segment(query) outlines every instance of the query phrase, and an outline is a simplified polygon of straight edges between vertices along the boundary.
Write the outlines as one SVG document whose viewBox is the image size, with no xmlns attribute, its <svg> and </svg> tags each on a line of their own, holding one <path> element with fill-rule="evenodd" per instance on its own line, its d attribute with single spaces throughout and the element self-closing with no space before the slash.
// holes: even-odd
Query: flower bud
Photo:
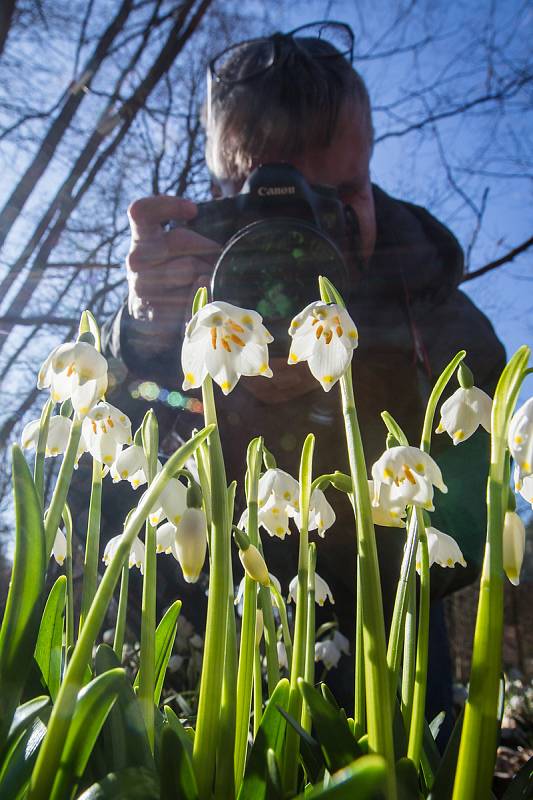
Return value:
<svg viewBox="0 0 533 800">
<path fill-rule="evenodd" d="M 175 540 L 172 549 L 173 555 L 180 564 L 185 579 L 189 584 L 197 581 L 200 574 L 206 557 L 207 541 L 207 527 L 205 515 L 201 509 L 193 508 L 188 508 L 184 512 L 176 528 Z"/>
<path fill-rule="evenodd" d="M 525 546 L 525 528 L 521 519 L 517 513 L 513 511 L 507 511 L 504 518 L 503 539 L 503 568 L 510 582 L 514 585 L 518 585 L 520 573 L 524 556 Z"/>
<path fill-rule="evenodd" d="M 267 588 L 270 583 L 270 579 L 267 567 L 263 557 L 259 551 L 254 545 L 250 544 L 246 550 L 239 550 L 239 557 L 247 574 L 254 580 Z"/>
</svg>

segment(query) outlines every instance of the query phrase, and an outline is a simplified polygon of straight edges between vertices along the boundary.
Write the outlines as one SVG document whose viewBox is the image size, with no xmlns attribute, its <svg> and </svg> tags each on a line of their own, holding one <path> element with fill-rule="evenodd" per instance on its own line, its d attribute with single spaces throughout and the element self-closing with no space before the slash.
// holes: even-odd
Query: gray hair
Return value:
<svg viewBox="0 0 533 800">
<path fill-rule="evenodd" d="M 209 169 L 216 180 L 242 182 L 248 175 L 255 164 L 282 156 L 286 161 L 312 147 L 326 147 L 331 143 L 342 108 L 348 103 L 353 103 L 367 129 L 370 145 L 374 139 L 369 96 L 364 81 L 346 59 L 329 42 L 314 38 L 298 38 L 298 47 L 288 39 L 289 51 L 279 65 L 248 81 L 230 84 L 212 80 L 211 112 L 206 122 L 206 158 Z M 253 43 L 247 47 L 239 49 L 231 64 L 233 74 L 246 73 L 256 57 Z"/>
</svg>

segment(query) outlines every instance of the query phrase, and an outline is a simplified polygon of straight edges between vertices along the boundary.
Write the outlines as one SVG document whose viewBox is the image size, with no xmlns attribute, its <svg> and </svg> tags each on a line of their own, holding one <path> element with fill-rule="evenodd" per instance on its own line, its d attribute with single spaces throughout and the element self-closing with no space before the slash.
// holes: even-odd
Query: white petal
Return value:
<svg viewBox="0 0 533 800">
<path fill-rule="evenodd" d="M 345 372 L 351 361 L 353 351 L 347 351 L 343 344 L 337 338 L 333 337 L 328 345 L 323 336 L 317 342 L 316 346 L 309 360 L 309 367 L 312 373 L 320 382 L 325 391 L 329 391 L 332 387 Z"/>
<path fill-rule="evenodd" d="M 182 388 L 185 390 L 201 386 L 207 374 L 207 370 L 205 362 L 205 355 L 207 347 L 211 346 L 209 330 L 204 330 L 200 338 L 193 342 L 186 338 L 183 343 L 181 361 L 184 378 Z"/>
<path fill-rule="evenodd" d="M 66 537 L 63 531 L 58 528 L 54 541 L 52 550 L 52 554 L 54 558 L 59 565 L 62 565 L 66 557 L 67 551 L 67 544 Z"/>
<path fill-rule="evenodd" d="M 36 449 L 38 442 L 40 426 L 40 419 L 29 422 L 24 428 L 21 437 L 21 444 L 24 449 Z"/>
<path fill-rule="evenodd" d="M 229 394 L 235 386 L 239 377 L 235 369 L 236 359 L 235 349 L 228 353 L 222 346 L 217 346 L 216 350 L 212 348 L 207 350 L 205 360 L 207 370 L 213 379 L 220 387 L 225 395 Z"/>
<path fill-rule="evenodd" d="M 513 585 L 519 585 L 519 578 L 524 556 L 525 548 L 525 527 L 519 515 L 515 512 L 507 511 L 505 515 L 503 533 L 503 564 L 504 570 L 508 578 Z"/>
<path fill-rule="evenodd" d="M 173 546 L 175 544 L 176 530 L 176 526 L 168 522 L 157 527 L 156 536 L 156 548 L 157 552 L 163 552 L 169 554 L 172 552 Z"/>
</svg>

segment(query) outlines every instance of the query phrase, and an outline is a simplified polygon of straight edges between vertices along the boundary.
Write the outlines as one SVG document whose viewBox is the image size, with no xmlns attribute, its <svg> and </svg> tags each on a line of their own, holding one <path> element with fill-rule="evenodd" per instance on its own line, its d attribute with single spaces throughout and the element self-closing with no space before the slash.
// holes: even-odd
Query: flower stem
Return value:
<svg viewBox="0 0 533 800">
<path fill-rule="evenodd" d="M 420 581 L 419 616 L 418 626 L 415 676 L 413 691 L 412 711 L 407 755 L 413 762 L 418 772 L 424 727 L 428 658 L 430 589 L 428 544 L 422 510 L 417 508 L 416 512 L 421 553 Z"/>
<path fill-rule="evenodd" d="M 66 608 L 65 639 L 65 651 L 67 655 L 70 647 L 74 644 L 74 603 L 73 580 L 73 565 L 72 542 L 73 529 L 72 524 L 72 518 L 69 507 L 66 503 L 62 515 L 65 527 L 66 545 L 65 570 L 67 581 Z"/>
<path fill-rule="evenodd" d="M 259 646 L 254 649 L 254 707 L 253 730 L 254 739 L 256 738 L 259 728 L 263 711 L 262 707 L 263 703 L 262 696 L 262 678 L 261 661 L 260 648 Z"/>
<path fill-rule="evenodd" d="M 102 464 L 93 458 L 92 469 L 92 483 L 87 528 L 83 580 L 83 585 L 79 626 L 79 631 L 81 631 L 96 591 L 97 582 L 100 535 L 102 484 Z"/>
<path fill-rule="evenodd" d="M 415 572 L 411 571 L 408 582 L 403 655 L 403 664 L 401 692 L 401 711 L 406 732 L 409 732 L 411 723 L 415 674 L 416 652 L 416 583 Z"/>
<path fill-rule="evenodd" d="M 363 631 L 362 592 L 361 588 L 360 565 L 359 557 L 357 555 L 357 574 L 356 597 L 356 624 L 354 664 L 355 679 L 354 702 L 354 729 L 358 738 L 363 735 L 366 729 L 365 688 L 365 683 Z"/>
<path fill-rule="evenodd" d="M 245 578 L 237 682 L 236 730 L 234 762 L 235 786 L 237 794 L 243 778 L 249 730 L 253 678 L 255 643 L 255 633 L 257 602 L 257 583 L 245 573 Z M 261 441 L 256 439 L 249 443 L 247 458 L 248 466 L 246 480 L 248 519 L 247 531 L 252 545 L 258 546 L 258 486 L 262 457 Z"/>
<path fill-rule="evenodd" d="M 301 715 L 302 699 L 298 686 L 298 678 L 304 676 L 306 654 L 307 616 L 308 562 L 309 557 L 308 546 L 308 522 L 314 437 L 311 433 L 306 439 L 302 451 L 300 471 L 300 495 L 301 525 L 299 543 L 299 555 L 293 655 L 291 669 L 288 712 L 295 720 L 300 720 Z M 286 732 L 283 769 L 283 783 L 285 792 L 295 792 L 297 785 L 299 742 L 299 736 L 292 726 L 288 726 Z"/>
<path fill-rule="evenodd" d="M 503 370 L 494 395 L 491 424 L 491 456 L 487 492 L 487 536 L 474 638 L 469 695 L 466 703 L 452 800 L 469 800 L 489 796 L 495 759 L 497 742 L 499 689 L 502 657 L 503 615 L 503 555 L 502 536 L 509 486 L 506 477 L 506 460 L 508 428 L 529 358 L 530 350 L 525 345 L 517 351 Z"/>
<path fill-rule="evenodd" d="M 50 717 L 46 735 L 41 746 L 32 775 L 28 796 L 28 800 L 48 800 L 58 771 L 65 740 L 68 733 L 80 688 L 83 684 L 85 672 L 91 659 L 93 646 L 104 619 L 123 565 L 128 559 L 132 543 L 145 521 L 168 481 L 175 471 L 183 466 L 199 444 L 214 430 L 209 425 L 193 437 L 172 455 L 129 518 L 121 540 L 98 588 L 84 625 L 74 649 Z"/>
<path fill-rule="evenodd" d="M 126 561 L 122 568 L 120 591 L 114 638 L 113 649 L 118 659 L 122 664 L 125 631 L 128 596 L 129 580 L 129 565 Z"/>
<path fill-rule="evenodd" d="M 48 436 L 50 417 L 54 404 L 50 397 L 45 404 L 41 413 L 38 439 L 35 456 L 34 469 L 34 481 L 38 497 L 42 508 L 44 508 L 44 469 L 46 446 Z"/>
<path fill-rule="evenodd" d="M 274 596 L 276 605 L 279 611 L 283 637 L 283 640 L 287 657 L 288 670 L 290 676 L 292 661 L 292 655 L 293 649 L 292 644 L 292 640 L 289 627 L 286 607 L 285 603 L 281 595 L 272 583 L 270 588 Z"/>
<path fill-rule="evenodd" d="M 227 628 L 227 602 L 229 589 L 230 533 L 227 505 L 227 482 L 219 433 L 216 424 L 216 414 L 211 377 L 207 376 L 203 385 L 203 399 L 206 424 L 215 424 L 210 440 L 210 478 L 212 510 L 212 522 L 210 544 L 210 587 L 208 601 L 204 655 L 200 688 L 197 721 L 193 751 L 194 768 L 201 800 L 206 800 L 211 796 L 215 766 L 216 749 L 212 744 L 217 741 L 217 728 L 219 719 L 222 693 L 223 673 L 221 666 L 224 662 Z M 234 758 L 229 752 L 227 757 Z"/>
<path fill-rule="evenodd" d="M 306 645 L 304 679 L 309 684 L 314 686 L 315 680 L 315 579 L 316 555 L 316 545 L 312 542 L 308 548 L 309 552 L 308 561 L 308 579 L 307 602 L 307 622 Z M 310 733 L 312 720 L 307 704 L 305 702 L 302 707 L 301 724 L 303 729 Z"/>
<path fill-rule="evenodd" d="M 73 421 L 66 450 L 62 462 L 59 473 L 45 521 L 46 562 L 48 562 L 64 507 L 77 455 L 78 447 L 81 435 L 82 420 L 76 417 Z"/>
</svg>

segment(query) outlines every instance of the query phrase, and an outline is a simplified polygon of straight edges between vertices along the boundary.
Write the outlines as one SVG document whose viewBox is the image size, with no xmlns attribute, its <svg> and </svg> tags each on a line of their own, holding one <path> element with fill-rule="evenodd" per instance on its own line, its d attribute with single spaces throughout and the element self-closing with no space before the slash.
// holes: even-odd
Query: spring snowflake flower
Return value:
<svg viewBox="0 0 533 800">
<path fill-rule="evenodd" d="M 65 559 L 67 554 L 67 544 L 66 537 L 63 531 L 58 527 L 54 541 L 52 550 L 52 554 L 55 560 L 60 566 L 63 565 Z"/>
<path fill-rule="evenodd" d="M 382 484 L 391 486 L 390 501 L 396 505 L 401 501 L 406 505 L 415 505 L 433 511 L 433 485 L 446 494 L 447 488 L 443 481 L 440 469 L 436 463 L 429 455 L 418 448 L 411 446 L 396 446 L 385 451 L 372 468 L 372 475 L 374 483 L 374 490 L 373 505 L 379 505 L 380 493 Z"/>
<path fill-rule="evenodd" d="M 239 584 L 235 598 L 234 605 L 238 605 L 242 600 L 244 595 L 245 581 L 245 577 L 244 575 Z M 281 585 L 278 579 L 271 573 L 269 572 L 270 586 L 274 585 L 280 595 L 281 593 Z M 274 597 L 272 592 L 272 599 L 274 603 Z M 259 591 L 259 585 L 256 590 Z"/>
<path fill-rule="evenodd" d="M 358 345 L 358 334 L 356 326 L 346 310 L 337 304 L 327 304 L 321 301 L 317 301 L 310 304 L 292 320 L 289 330 L 292 341 L 288 359 L 288 364 L 295 364 L 302 361 L 307 361 L 312 374 L 319 382 L 327 393 L 345 372 L 352 359 L 353 351 Z"/>
<path fill-rule="evenodd" d="M 107 361 L 94 346 L 82 341 L 73 343 L 66 343 L 55 348 L 47 358 L 39 371 L 37 385 L 39 389 L 50 388 L 52 398 L 54 402 L 62 402 L 67 399 L 71 400 L 73 408 L 81 416 L 85 416 L 104 394 L 107 388 Z"/>
<path fill-rule="evenodd" d="M 148 466 L 146 456 L 142 447 L 138 445 L 133 444 L 121 451 L 111 468 L 110 473 L 114 483 L 127 479 L 134 490 L 147 482 Z M 162 465 L 158 460 L 157 465 L 157 472 L 161 471 Z"/>
<path fill-rule="evenodd" d="M 241 375 L 272 377 L 272 372 L 268 363 L 268 344 L 274 340 L 262 323 L 262 317 L 255 311 L 243 309 L 223 301 L 216 301 L 206 305 L 198 311 L 187 325 L 182 351 L 182 367 L 184 375 L 183 390 L 200 387 L 208 373 L 227 396 L 232 391 Z"/>
<path fill-rule="evenodd" d="M 510 423 L 508 437 L 508 446 L 517 468 L 518 479 L 515 478 L 517 489 L 520 490 L 523 479 L 533 473 L 533 396 L 523 404 L 514 415 Z"/>
<path fill-rule="evenodd" d="M 457 562 L 465 568 L 467 565 L 459 546 L 454 538 L 431 526 L 426 529 L 426 533 L 428 542 L 429 564 L 430 568 L 435 563 L 442 567 L 454 567 Z M 416 557 L 416 569 L 420 573 L 421 563 L 421 547 L 419 542 Z"/>
<path fill-rule="evenodd" d="M 157 502 L 152 509 L 149 516 L 150 524 L 155 526 L 165 518 L 174 525 L 177 526 L 187 507 L 187 488 L 178 478 L 171 478 L 162 491 Z"/>
<path fill-rule="evenodd" d="M 311 531 L 316 529 L 320 537 L 324 539 L 325 531 L 334 524 L 336 517 L 334 510 L 327 500 L 323 491 L 319 489 L 315 489 L 310 497 L 309 511 L 308 530 Z M 301 528 L 301 516 L 298 511 L 294 516 L 298 528 Z"/>
<path fill-rule="evenodd" d="M 62 454 L 66 451 L 72 425 L 71 420 L 60 415 L 55 415 L 50 417 L 45 453 L 46 457 L 54 457 Z M 40 426 L 40 420 L 34 420 L 26 425 L 22 433 L 21 440 L 23 449 L 36 449 L 38 442 Z M 83 436 L 82 436 L 78 447 L 77 460 L 87 450 Z"/>
<path fill-rule="evenodd" d="M 82 429 L 88 450 L 96 461 L 108 466 L 115 462 L 124 444 L 131 444 L 131 423 L 128 417 L 117 408 L 106 402 L 100 402 L 88 413 L 83 422 Z"/>
<path fill-rule="evenodd" d="M 189 583 L 195 583 L 198 579 L 205 561 L 207 546 L 207 524 L 204 511 L 199 508 L 186 508 L 183 513 L 176 527 L 176 531 L 172 547 L 172 553 L 181 566 L 184 578 Z"/>
<path fill-rule="evenodd" d="M 329 586 L 326 581 L 315 572 L 315 601 L 319 606 L 323 606 L 326 600 L 329 600 L 331 604 L 335 603 L 332 593 Z M 288 602 L 292 601 L 296 603 L 297 597 L 297 590 L 298 578 L 296 575 L 289 584 L 289 589 Z"/>
<path fill-rule="evenodd" d="M 504 518 L 503 539 L 503 568 L 510 582 L 514 585 L 519 585 L 519 578 L 525 551 L 525 527 L 519 515 L 514 511 L 507 511 Z"/>
<path fill-rule="evenodd" d="M 268 587 L 270 583 L 270 576 L 264 559 L 259 550 L 254 545 L 250 544 L 245 550 L 239 548 L 239 557 L 247 575 L 255 581 L 264 586 Z"/>
<path fill-rule="evenodd" d="M 288 670 L 288 660 L 285 645 L 282 641 L 278 641 L 276 646 L 277 648 L 278 663 L 280 668 L 284 668 Z"/>
<path fill-rule="evenodd" d="M 491 421 L 492 399 L 482 390 L 474 386 L 468 388 L 458 388 L 451 397 L 444 402 L 441 408 L 441 419 L 435 433 L 447 432 L 453 440 L 454 445 L 469 438 L 477 429 L 480 424 L 489 434 L 491 429 Z"/>
<path fill-rule="evenodd" d="M 347 655 L 350 655 L 350 650 L 349 641 L 347 637 L 343 635 L 339 630 L 335 630 L 332 637 L 332 641 L 341 652 Z"/>
<path fill-rule="evenodd" d="M 515 464 L 514 476 L 515 488 L 520 494 L 526 502 L 530 503 L 533 510 L 533 475 L 528 476 L 520 480 L 520 472 L 518 466 Z"/>
<path fill-rule="evenodd" d="M 377 505 L 372 504 L 372 516 L 374 524 L 380 526 L 405 528 L 406 505 L 400 497 L 395 502 L 391 495 L 391 489 L 396 488 L 394 484 L 390 486 L 386 484 L 381 484 L 379 492 Z M 371 480 L 368 481 L 370 497 L 374 497 L 374 482 Z"/>
<path fill-rule="evenodd" d="M 131 568 L 135 566 L 143 573 L 143 569 L 145 553 L 145 545 L 137 536 L 133 542 L 130 550 L 129 559 L 129 567 Z M 122 538 L 123 534 L 119 534 L 108 541 L 104 551 L 103 560 L 106 566 L 108 566 L 113 558 Z"/>
<path fill-rule="evenodd" d="M 169 522 L 167 522 L 157 528 L 156 533 L 156 552 L 159 553 L 171 554 L 172 552 L 176 534 L 176 526 Z"/>
<path fill-rule="evenodd" d="M 341 652 L 333 640 L 329 639 L 315 643 L 315 662 L 322 661 L 327 670 L 334 668 L 336 668 L 341 657 Z"/>
</svg>

